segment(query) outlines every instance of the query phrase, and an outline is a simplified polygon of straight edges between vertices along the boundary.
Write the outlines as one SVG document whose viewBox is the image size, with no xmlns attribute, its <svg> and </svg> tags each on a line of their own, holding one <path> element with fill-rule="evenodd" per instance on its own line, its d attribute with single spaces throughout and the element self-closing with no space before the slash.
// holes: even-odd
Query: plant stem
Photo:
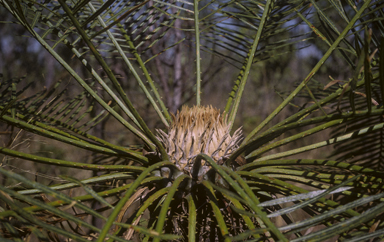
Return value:
<svg viewBox="0 0 384 242">
<path fill-rule="evenodd" d="M 237 113 L 240 102 L 244 89 L 247 79 L 248 78 L 255 54 L 261 37 L 262 32 L 267 21 L 267 18 L 270 12 L 271 8 L 270 9 L 272 0 L 268 0 L 265 5 L 263 14 L 255 37 L 251 48 L 249 51 L 248 56 L 246 60 L 244 72 L 239 74 L 242 75 L 242 76 L 238 91 L 237 90 L 235 101 L 228 120 L 230 127 L 229 129 L 231 130 Z"/>
<path fill-rule="evenodd" d="M 196 53 L 196 89 L 197 87 L 196 94 L 197 106 L 200 106 L 201 98 L 201 75 L 200 56 L 200 46 L 199 27 L 199 17 L 198 0 L 194 0 L 194 13 L 195 33 Z"/>
</svg>

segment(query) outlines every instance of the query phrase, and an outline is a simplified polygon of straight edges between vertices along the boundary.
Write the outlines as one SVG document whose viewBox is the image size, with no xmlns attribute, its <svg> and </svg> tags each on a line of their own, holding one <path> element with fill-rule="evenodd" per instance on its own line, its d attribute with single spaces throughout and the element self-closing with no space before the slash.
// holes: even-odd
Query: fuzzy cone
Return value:
<svg viewBox="0 0 384 242">
<path fill-rule="evenodd" d="M 173 116 L 174 122 L 169 128 L 168 133 L 158 130 L 158 138 L 163 144 L 172 162 L 182 171 L 187 174 L 190 174 L 196 156 L 202 152 L 210 156 L 218 163 L 220 163 L 230 156 L 239 146 L 242 139 L 242 132 L 240 127 L 231 137 L 229 130 L 230 125 L 222 117 L 219 110 L 210 106 L 206 107 L 198 106 L 191 107 L 183 106 L 180 112 Z M 203 172 L 205 173 L 210 168 L 202 161 Z"/>
</svg>

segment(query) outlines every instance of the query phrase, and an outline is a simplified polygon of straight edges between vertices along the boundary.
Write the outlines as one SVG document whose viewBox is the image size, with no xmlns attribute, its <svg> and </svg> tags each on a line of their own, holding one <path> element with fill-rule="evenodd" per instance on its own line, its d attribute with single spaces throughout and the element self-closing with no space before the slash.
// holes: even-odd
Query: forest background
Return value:
<svg viewBox="0 0 384 242">
<path fill-rule="evenodd" d="M 250 77 L 234 126 L 238 127 L 242 126 L 245 134 L 249 133 L 254 127 L 268 116 L 272 110 L 278 106 L 284 98 L 321 58 L 323 50 L 317 38 L 310 38 L 293 45 L 276 49 L 271 57 L 252 66 Z M 43 89 L 49 89 L 59 80 L 65 83 L 68 90 L 64 95 L 69 99 L 82 90 L 80 86 L 73 84 L 70 74 L 61 67 L 48 52 L 32 38 L 25 38 L 28 34 L 25 28 L 16 24 L 0 24 L 0 69 L 4 79 L 27 76 L 25 82 L 33 81 L 33 85 L 28 90 L 29 95 Z M 184 105 L 191 105 L 195 104 L 194 61 L 194 46 L 186 43 L 176 47 L 165 56 L 154 60 L 150 67 L 159 75 L 154 76 L 154 80 L 164 92 L 162 96 L 169 110 L 174 113 Z M 219 55 L 210 56 L 204 53 L 208 58 L 203 58 L 202 67 L 210 67 L 202 74 L 204 88 L 202 95 L 202 105 L 210 105 L 224 111 L 226 98 L 232 90 L 233 81 L 238 74 L 238 69 Z M 119 75 L 121 83 L 128 96 L 134 96 L 137 101 L 137 109 L 143 116 L 151 129 L 158 128 L 163 128 L 156 118 L 156 114 L 136 82 L 129 80 L 130 76 L 129 69 L 117 65 L 111 65 L 113 71 Z M 72 159 L 81 155 L 71 151 L 71 146 L 65 147 L 61 144 L 57 146 L 53 143 L 46 143 L 41 137 L 29 136 L 27 144 L 19 147 L 35 154 L 44 154 L 53 158 Z M 129 131 L 118 129 L 114 122 L 108 122 L 108 118 L 95 126 L 91 132 L 96 136 L 106 139 L 113 143 L 125 145 L 135 144 L 135 136 L 129 135 Z M 328 58 L 322 69 L 317 72 L 318 88 L 322 89 L 332 78 L 336 80 L 344 80 L 351 75 L 346 63 L 338 58 Z M 277 120 L 280 121 L 299 109 L 302 103 L 293 103 L 280 113 Z M 298 36 L 311 31 L 306 24 L 301 23 L 301 27 L 293 29 L 289 34 L 293 36 Z M 0 8 L 1 21 L 13 21 L 12 17 L 5 9 Z M 6 137 L 6 125 L 2 124 L 4 130 L 2 142 L 6 144 L 15 137 Z M 59 54 L 68 60 L 72 58 L 67 49 L 63 48 Z M 284 149 L 308 144 L 304 140 L 297 140 L 298 144 L 292 143 Z M 76 71 L 85 75 L 86 71 L 81 63 L 77 63 Z M 329 131 L 316 138 L 323 140 L 329 138 Z M 341 21 L 337 12 L 329 17 Z M 30 174 L 36 174 L 37 167 L 31 167 Z M 94 117 L 101 110 L 92 110 Z M 316 154 L 321 154 L 325 157 L 321 150 L 315 150 Z M 182 39 L 181 32 L 174 35 Z M 227 50 L 227 56 L 235 54 Z M 164 46 L 167 38 L 161 40 Z M 158 52 L 155 47 L 151 54 Z M 26 139 L 19 136 L 20 142 Z M 55 174 L 61 174 L 61 171 L 54 171 Z M 85 154 L 80 156 L 85 157 L 90 154 Z"/>
</svg>

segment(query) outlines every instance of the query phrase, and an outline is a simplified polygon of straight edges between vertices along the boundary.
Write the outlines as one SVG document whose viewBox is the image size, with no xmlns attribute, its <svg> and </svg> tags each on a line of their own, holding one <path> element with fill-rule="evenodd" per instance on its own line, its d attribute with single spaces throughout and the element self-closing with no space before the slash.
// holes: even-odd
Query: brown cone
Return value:
<svg viewBox="0 0 384 242">
<path fill-rule="evenodd" d="M 219 110 L 210 106 L 206 107 L 198 106 L 191 107 L 183 106 L 180 112 L 178 111 L 173 123 L 170 127 L 167 134 L 158 129 L 158 138 L 163 144 L 172 162 L 174 162 L 179 169 L 189 175 L 196 156 L 201 153 L 211 156 L 217 163 L 226 159 L 238 148 L 242 138 L 242 132 L 240 127 L 232 136 L 229 133 L 229 125 L 222 117 Z M 203 161 L 202 165 L 205 169 L 205 173 L 209 168 Z"/>
</svg>

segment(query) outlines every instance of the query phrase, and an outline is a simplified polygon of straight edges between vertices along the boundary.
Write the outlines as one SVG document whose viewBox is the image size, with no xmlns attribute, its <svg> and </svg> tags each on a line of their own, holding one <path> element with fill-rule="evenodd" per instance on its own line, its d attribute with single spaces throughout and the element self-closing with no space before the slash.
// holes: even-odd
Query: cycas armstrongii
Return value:
<svg viewBox="0 0 384 242">
<path fill-rule="evenodd" d="M 68 99 L 59 81 L 47 90 L 31 96 L 23 94 L 31 85 L 9 75 L 18 69 L 7 68 L 4 77 L 0 74 L 0 120 L 7 131 L 0 138 L 9 137 L 0 149 L 2 155 L 0 195 L 0 240 L 26 241 L 33 237 L 41 241 L 88 241 L 96 236 L 98 242 L 109 240 L 124 242 L 135 237 L 136 241 L 158 241 L 182 239 L 186 241 L 321 241 L 328 239 L 363 241 L 374 239 L 382 241 L 384 232 L 383 153 L 383 107 L 372 105 L 372 99 L 384 100 L 384 28 L 382 22 L 383 1 L 314 1 L 251 0 L 217 1 L 182 0 L 178 1 L 82 0 L 33 1 L 29 0 L 0 0 L 0 17 L 6 10 L 14 19 L 1 19 L 1 24 L 21 24 L 27 33 L 18 35 L 33 37 L 43 48 L 27 47 L 26 56 L 33 56 L 35 51 L 47 51 L 62 69 L 81 90 L 71 87 Z M 241 130 L 231 131 L 243 95 L 258 95 L 262 83 L 255 74 L 262 67 L 253 64 L 302 48 L 299 43 L 313 44 L 315 49 L 326 50 L 300 83 L 284 99 L 263 121 L 255 114 L 258 125 L 251 128 L 243 140 Z M 20 140 L 20 130 L 65 144 L 74 156 L 59 155 L 53 158 L 34 148 L 24 150 L 14 143 Z M 223 113 L 214 108 L 201 106 L 202 87 L 210 81 L 216 87 L 226 87 L 218 71 L 227 68 L 232 87 Z M 343 87 L 334 87 L 340 80 L 332 80 L 325 94 L 312 85 L 316 79 L 324 82 L 321 69 L 336 58 L 338 64 L 344 61 L 346 70 L 353 74 Z M 321 155 L 307 152 L 346 141 L 337 151 L 341 160 L 326 159 Z M 24 172 L 42 164 L 51 166 L 55 173 L 48 181 Z M 196 107 L 183 107 L 172 119 L 165 104 L 186 102 L 196 96 Z M 167 131 L 158 130 L 156 136 L 148 120 L 152 118 L 146 108 L 148 103 Z M 63 167 L 76 169 L 78 178 L 62 176 L 56 179 L 56 169 L 61 172 Z M 131 138 L 122 141 L 113 134 L 104 136 L 115 123 L 122 126 L 110 129 Z M 301 108 L 291 115 L 277 115 L 290 104 Z M 275 78 L 280 82 L 302 77 L 289 74 L 284 77 L 265 75 L 268 80 Z M 97 135 L 88 131 L 106 120 L 107 115 L 112 117 Z M 319 131 L 337 128 L 337 137 L 319 136 Z M 347 161 L 353 150 L 364 160 L 361 164 Z M 277 65 L 291 70 L 294 65 L 286 65 L 275 58 Z M 304 62 L 308 56 L 295 54 L 293 58 Z M 13 162 L 17 159 L 29 160 L 19 167 Z M 306 103 L 300 99 L 307 92 L 311 99 Z M 167 99 L 172 94 L 179 93 L 180 100 Z M 196 82 L 192 84 L 189 74 L 194 71 Z M 40 85 L 39 79 L 28 78 L 32 83 Z M 141 140 L 137 147 L 131 135 Z M 272 107 L 261 100 L 257 105 Z M 122 70 L 126 71 L 121 79 L 117 74 Z M 339 112 L 332 112 L 335 103 Z M 351 131 L 343 127 L 352 124 Z M 6 35 L 2 43 L 8 43 Z"/>
</svg>

